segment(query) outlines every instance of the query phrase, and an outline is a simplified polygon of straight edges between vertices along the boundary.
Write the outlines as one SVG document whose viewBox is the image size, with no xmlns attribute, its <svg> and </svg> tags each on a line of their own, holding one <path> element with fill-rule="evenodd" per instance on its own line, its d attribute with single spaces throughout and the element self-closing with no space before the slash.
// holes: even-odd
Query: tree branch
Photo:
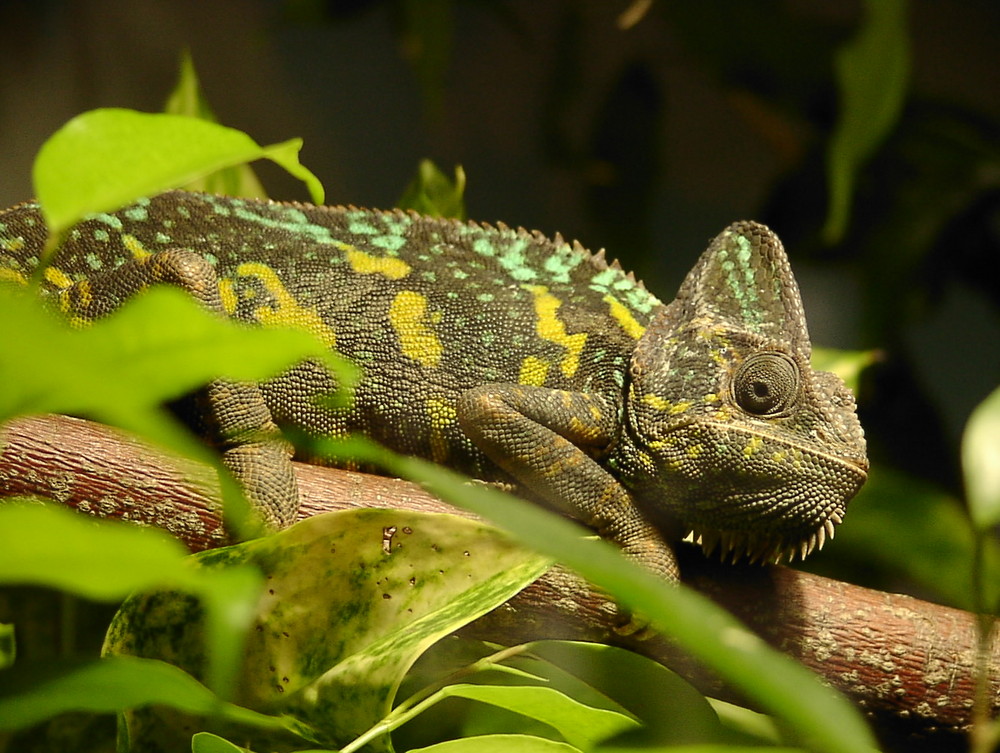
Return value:
<svg viewBox="0 0 1000 753">
<path fill-rule="evenodd" d="M 976 632 L 974 615 L 908 597 L 875 591 L 783 567 L 739 567 L 711 563 L 692 550 L 681 553 L 685 582 L 727 608 L 772 645 L 796 658 L 857 703 L 868 714 L 886 745 L 905 744 L 907 750 L 964 749 L 963 734 L 971 720 Z M 0 428 L 0 496 L 23 495 L 49 497 L 95 516 L 122 519 L 161 527 L 184 541 L 193 552 L 227 542 L 213 497 L 217 487 L 211 469 L 168 458 L 103 426 L 67 417 L 46 416 L 20 419 Z M 465 629 L 465 634 L 507 644 L 545 638 L 592 640 L 624 646 L 671 667 L 712 697 L 740 701 L 736 694 L 663 639 L 634 640 L 613 631 L 614 613 L 607 600 L 570 572 L 556 568 L 509 602 Z M 296 464 L 302 499 L 301 518 L 326 511 L 365 507 L 417 510 L 466 515 L 402 480 Z M 1000 687 L 994 678 L 989 687 L 994 716 L 1000 709 Z M 991 677 L 1000 669 L 1000 651 L 993 649 Z"/>
</svg>

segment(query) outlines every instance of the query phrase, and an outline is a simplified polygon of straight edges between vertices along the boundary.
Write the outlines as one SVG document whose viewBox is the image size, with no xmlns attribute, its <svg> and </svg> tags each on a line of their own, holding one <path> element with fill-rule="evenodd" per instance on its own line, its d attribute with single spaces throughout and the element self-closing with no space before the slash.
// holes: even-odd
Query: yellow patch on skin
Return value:
<svg viewBox="0 0 1000 753">
<path fill-rule="evenodd" d="M 335 344 L 335 332 L 322 319 L 315 310 L 302 306 L 287 290 L 275 271 L 264 263 L 249 262 L 240 265 L 235 272 L 239 276 L 256 278 L 273 298 L 276 306 L 268 305 L 258 307 L 254 313 L 254 319 L 266 326 L 286 326 L 306 331 L 317 335 L 322 342 L 332 349 Z"/>
<path fill-rule="evenodd" d="M 747 445 L 743 449 L 743 453 L 746 457 L 750 457 L 758 452 L 764 441 L 759 437 L 751 437 Z"/>
<path fill-rule="evenodd" d="M 783 451 L 775 451 L 772 456 L 772 460 L 776 463 L 783 463 L 787 457 L 787 453 Z"/>
<path fill-rule="evenodd" d="M 643 402 L 658 411 L 666 413 L 670 415 L 677 415 L 685 412 L 694 404 L 690 401 L 683 401 L 675 404 L 663 397 L 653 394 L 644 394 L 642 400 Z"/>
<path fill-rule="evenodd" d="M 600 427 L 595 424 L 585 422 L 576 417 L 571 417 L 569 426 L 572 437 L 579 441 L 589 442 L 599 440 L 603 437 Z"/>
<path fill-rule="evenodd" d="M 133 236 L 128 234 L 122 234 L 121 239 L 124 246 L 132 255 L 135 260 L 140 260 L 151 255 L 149 251 L 145 249 L 139 240 Z"/>
<path fill-rule="evenodd" d="M 73 283 L 69 276 L 61 270 L 51 266 L 44 269 L 43 276 L 46 281 L 55 287 L 61 289 L 69 288 Z"/>
<path fill-rule="evenodd" d="M 222 306 L 227 315 L 232 316 L 235 312 L 238 301 L 238 297 L 234 289 L 233 283 L 231 279 L 219 279 L 219 293 Z"/>
<path fill-rule="evenodd" d="M 704 447 L 700 443 L 691 445 L 687 448 L 686 453 L 688 457 L 693 459 L 698 457 L 704 452 Z"/>
<path fill-rule="evenodd" d="M 648 470 L 652 470 L 655 468 L 655 464 L 651 456 L 647 453 L 643 451 L 637 451 L 636 457 L 641 465 L 645 467 Z"/>
<path fill-rule="evenodd" d="M 639 324 L 632 315 L 628 308 L 621 303 L 611 295 L 605 295 L 603 299 L 608 305 L 612 316 L 629 336 L 636 340 L 640 339 L 646 328 Z"/>
<path fill-rule="evenodd" d="M 642 402 L 648 405 L 658 411 L 665 411 L 669 409 L 670 401 L 666 400 L 666 399 L 654 394 L 649 393 L 642 396 Z"/>
<path fill-rule="evenodd" d="M 720 396 L 716 393 L 709 393 L 704 396 L 703 401 L 710 404 L 720 401 Z"/>
<path fill-rule="evenodd" d="M 0 282 L 12 282 L 25 285 L 29 284 L 27 278 L 22 274 L 10 269 L 0 269 Z"/>
<path fill-rule="evenodd" d="M 429 438 L 432 460 L 437 463 L 443 463 L 447 461 L 451 449 L 446 434 L 447 428 L 455 423 L 457 416 L 454 406 L 445 401 L 438 398 L 430 398 L 426 400 L 425 406 L 430 420 L 430 431 Z"/>
<path fill-rule="evenodd" d="M 539 386 L 543 386 L 550 367 L 549 363 L 533 355 L 529 355 L 522 360 L 518 378 L 518 383 L 524 385 Z"/>
<path fill-rule="evenodd" d="M 428 302 L 425 296 L 413 291 L 400 291 L 391 302 L 388 313 L 388 319 L 399 340 L 402 353 L 426 367 L 432 368 L 439 366 L 443 353 L 443 346 L 436 334 L 425 323 Z"/>
<path fill-rule="evenodd" d="M 347 248 L 344 255 L 354 272 L 361 274 L 379 274 L 389 279 L 396 280 L 406 277 L 411 271 L 411 266 L 399 258 L 391 257 L 379 257 L 361 251 L 355 248 Z"/>
<path fill-rule="evenodd" d="M 568 334 L 564 324 L 557 316 L 557 312 L 562 303 L 558 298 L 548 292 L 548 287 L 528 285 L 524 287 L 534 295 L 535 312 L 537 317 L 536 331 L 539 337 L 566 348 L 566 354 L 559 366 L 566 377 L 573 377 L 579 366 L 580 356 L 587 339 L 587 333 Z"/>
</svg>

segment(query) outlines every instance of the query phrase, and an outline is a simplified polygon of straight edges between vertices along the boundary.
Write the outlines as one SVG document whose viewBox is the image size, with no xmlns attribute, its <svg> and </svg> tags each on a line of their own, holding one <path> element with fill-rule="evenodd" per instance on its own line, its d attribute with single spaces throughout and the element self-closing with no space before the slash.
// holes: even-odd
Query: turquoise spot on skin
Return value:
<svg viewBox="0 0 1000 753">
<path fill-rule="evenodd" d="M 165 233 L 157 232 L 154 237 L 155 242 L 159 244 L 169 244 L 171 240 L 170 236 Z"/>
<path fill-rule="evenodd" d="M 496 255 L 496 251 L 490 240 L 481 237 L 474 240 L 472 244 L 473 250 L 480 255 L 488 257 L 492 257 Z"/>
<path fill-rule="evenodd" d="M 94 270 L 98 270 L 102 268 L 103 264 L 101 258 L 96 255 L 97 254 L 89 253 L 84 256 L 84 260 L 89 267 Z"/>
<path fill-rule="evenodd" d="M 762 314 L 757 293 L 755 270 L 751 262 L 753 254 L 751 242 L 743 236 L 734 236 L 737 249 L 737 263 L 733 266 L 742 269 L 742 278 L 735 268 L 725 269 L 733 297 L 740 305 L 741 317 L 746 324 L 750 326 L 752 331 L 759 331 L 759 326 L 762 320 Z"/>
<path fill-rule="evenodd" d="M 290 210 L 279 212 L 277 217 L 270 216 L 266 217 L 243 209 L 234 210 L 235 216 L 248 222 L 268 228 L 281 230 L 295 234 L 304 235 L 314 242 L 327 245 L 338 245 L 337 240 L 333 238 L 330 229 L 310 222 L 300 210 Z"/>
<path fill-rule="evenodd" d="M 177 206 L 176 210 L 178 214 L 186 219 L 190 219 L 190 213 L 187 207 L 183 206 Z M 172 225 L 169 223 L 165 223 L 168 227 Z"/>
<path fill-rule="evenodd" d="M 487 303 L 493 301 L 495 297 L 492 293 L 482 293 L 476 297 L 481 302 Z"/>
<path fill-rule="evenodd" d="M 569 246 L 564 244 L 557 249 L 557 252 L 545 259 L 543 267 L 550 275 L 551 279 L 555 282 L 566 283 L 570 282 L 570 273 L 584 258 L 583 254 L 575 253 Z"/>
<path fill-rule="evenodd" d="M 104 243 L 108 242 L 110 238 L 110 233 L 103 229 L 98 229 L 93 232 L 93 237 L 96 241 Z"/>
<path fill-rule="evenodd" d="M 436 282 L 437 278 L 436 273 L 429 270 L 425 270 L 420 273 L 421 278 L 427 281 L 432 282 Z"/>
<path fill-rule="evenodd" d="M 373 237 L 371 241 L 372 245 L 386 250 L 393 253 L 393 254 L 406 244 L 406 240 L 404 237 L 395 235 L 381 235 Z"/>
<path fill-rule="evenodd" d="M 358 235 L 375 235 L 381 231 L 366 220 L 353 220 L 348 223 L 348 231 L 353 234 Z"/>
<path fill-rule="evenodd" d="M 452 275 L 455 279 L 462 280 L 466 279 L 470 275 L 465 271 L 460 269 L 456 269 L 452 271 Z"/>
<path fill-rule="evenodd" d="M 101 213 L 97 214 L 91 215 L 86 218 L 106 225 L 117 231 L 121 231 L 123 227 L 122 221 L 119 217 L 105 213 Z"/>
<path fill-rule="evenodd" d="M 136 222 L 145 222 L 148 218 L 148 212 L 145 205 L 140 204 L 128 208 L 123 212 L 127 219 Z"/>
</svg>

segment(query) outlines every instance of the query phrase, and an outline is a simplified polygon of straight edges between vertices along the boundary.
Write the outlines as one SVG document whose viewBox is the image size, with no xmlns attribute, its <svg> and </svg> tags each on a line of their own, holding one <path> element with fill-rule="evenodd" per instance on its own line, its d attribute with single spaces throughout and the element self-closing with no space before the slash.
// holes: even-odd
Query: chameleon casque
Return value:
<svg viewBox="0 0 1000 753">
<path fill-rule="evenodd" d="M 328 372 L 308 361 L 263 384 L 210 384 L 205 402 L 222 441 L 223 458 L 268 522 L 280 528 L 294 520 L 298 499 L 288 451 L 274 427 L 289 426 L 318 436 L 361 432 L 397 451 L 431 459 L 482 480 L 512 484 L 522 493 L 581 520 L 661 576 L 675 580 L 679 574 L 670 542 L 689 536 L 707 550 L 769 562 L 808 554 L 830 537 L 867 475 L 865 444 L 852 395 L 837 376 L 810 368 L 810 343 L 799 293 L 781 243 L 769 229 L 753 222 L 735 222 L 711 242 L 670 304 L 663 304 L 620 266 L 563 239 L 497 226 L 421 217 L 413 213 L 278 203 L 171 191 L 77 225 L 43 274 L 43 292 L 77 322 L 105 316 L 142 288 L 159 281 L 180 285 L 211 309 L 241 321 L 303 327 L 364 369 L 351 408 L 333 409 L 315 401 L 337 386 Z M 46 232 L 37 205 L 28 203 L 0 212 L 0 278 L 26 282 L 36 273 Z"/>
</svg>

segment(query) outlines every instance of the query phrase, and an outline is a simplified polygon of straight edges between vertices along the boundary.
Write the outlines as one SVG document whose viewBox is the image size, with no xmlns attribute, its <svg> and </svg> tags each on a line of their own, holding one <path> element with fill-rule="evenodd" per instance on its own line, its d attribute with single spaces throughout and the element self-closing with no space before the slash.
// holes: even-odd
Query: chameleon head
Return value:
<svg viewBox="0 0 1000 753">
<path fill-rule="evenodd" d="M 769 229 L 754 222 L 740 222 L 729 227 L 713 241 L 682 285 L 676 300 L 658 313 L 640 341 L 632 358 L 624 431 L 613 460 L 647 516 L 666 530 L 688 535 L 709 552 L 720 546 L 724 557 L 769 561 L 806 555 L 824 544 L 844 515 L 847 503 L 866 480 L 867 466 L 864 436 L 856 415 L 854 398 L 838 376 L 810 369 L 810 345 L 799 292 L 780 241 Z"/>
</svg>

